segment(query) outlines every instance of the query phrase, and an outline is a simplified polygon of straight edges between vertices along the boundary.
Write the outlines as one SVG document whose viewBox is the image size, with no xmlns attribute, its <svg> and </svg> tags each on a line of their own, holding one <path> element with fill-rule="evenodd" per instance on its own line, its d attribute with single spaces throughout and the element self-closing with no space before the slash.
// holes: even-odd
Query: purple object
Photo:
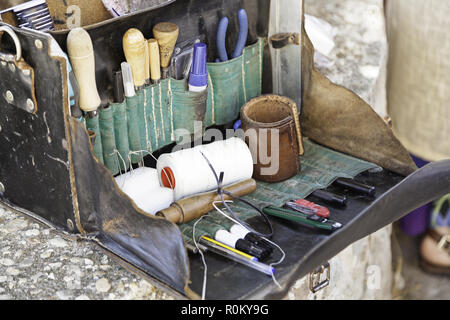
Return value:
<svg viewBox="0 0 450 320">
<path fill-rule="evenodd" d="M 207 48 L 206 44 L 202 43 L 198 43 L 194 45 L 193 58 L 189 78 L 189 85 L 193 87 L 203 87 L 207 86 L 208 81 L 207 70 Z"/>
<path fill-rule="evenodd" d="M 426 232 L 429 225 L 432 205 L 431 203 L 417 209 L 401 219 L 400 224 L 401 228 L 406 235 L 413 236 L 417 236 L 422 234 Z M 429 163 L 429 162 L 411 155 L 414 161 L 419 168 L 421 168 Z"/>
</svg>

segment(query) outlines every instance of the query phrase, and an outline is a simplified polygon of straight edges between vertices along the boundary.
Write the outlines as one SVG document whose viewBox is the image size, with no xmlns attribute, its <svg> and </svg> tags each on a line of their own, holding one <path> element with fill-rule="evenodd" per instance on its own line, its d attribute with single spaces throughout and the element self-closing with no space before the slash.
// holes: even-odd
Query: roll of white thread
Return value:
<svg viewBox="0 0 450 320">
<path fill-rule="evenodd" d="M 158 177 L 158 170 L 146 167 L 142 167 L 117 177 L 115 180 L 122 191 L 130 197 L 141 210 L 153 215 L 161 210 L 166 209 L 174 202 L 174 193 L 173 189 L 161 187 Z"/>
<path fill-rule="evenodd" d="M 202 154 L 203 153 L 212 165 L 218 176 L 224 171 L 223 187 L 247 180 L 253 177 L 253 160 L 251 152 L 245 142 L 241 139 L 234 137 L 223 141 L 219 141 L 206 145 L 198 146 L 194 148 L 182 150 L 174 153 L 161 155 L 157 165 L 158 175 L 162 186 L 170 187 L 175 191 L 175 201 L 191 196 L 215 190 L 218 186 L 214 175 L 210 167 Z"/>
</svg>

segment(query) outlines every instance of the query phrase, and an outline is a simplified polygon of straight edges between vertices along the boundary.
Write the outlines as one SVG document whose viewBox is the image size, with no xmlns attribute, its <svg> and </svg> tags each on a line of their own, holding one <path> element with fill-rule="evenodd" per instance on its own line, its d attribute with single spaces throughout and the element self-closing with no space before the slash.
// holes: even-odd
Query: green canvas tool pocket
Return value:
<svg viewBox="0 0 450 320">
<path fill-rule="evenodd" d="M 129 151 L 130 151 L 128 133 L 127 116 L 126 105 L 125 101 L 122 103 L 114 103 L 110 105 L 113 111 L 114 128 L 115 138 L 115 146 L 118 153 L 119 162 L 119 166 L 121 171 L 126 171 L 130 168 Z"/>
<path fill-rule="evenodd" d="M 245 48 L 241 56 L 226 62 L 208 64 L 208 88 L 203 92 L 189 92 L 187 80 L 163 79 L 158 83 L 137 91 L 135 96 L 127 97 L 123 103 L 111 103 L 109 107 L 100 112 L 102 120 L 98 123 L 95 119 L 85 119 L 89 130 L 96 131 L 97 137 L 94 148 L 97 158 L 107 166 L 114 175 L 129 169 L 131 163 L 135 164 L 141 162 L 146 155 L 173 143 L 185 143 L 203 136 L 204 129 L 213 125 L 222 125 L 231 123 L 238 118 L 242 105 L 253 98 L 261 94 L 262 80 L 262 64 L 264 39 L 260 38 L 256 43 Z"/>
<path fill-rule="evenodd" d="M 208 102 L 206 118 L 206 126 L 219 125 L 224 125 L 233 122 L 239 117 L 240 109 L 246 102 L 260 95 L 262 90 L 263 57 L 264 39 L 260 37 L 255 44 L 246 47 L 242 55 L 229 61 L 217 63 L 208 63 L 208 83 L 209 87 L 208 96 Z"/>
<path fill-rule="evenodd" d="M 100 129 L 104 163 L 112 173 L 114 175 L 119 174 L 119 163 L 116 148 L 115 134 L 114 127 L 113 109 L 110 105 L 109 107 L 99 110 L 99 125 Z"/>
<path fill-rule="evenodd" d="M 102 142 L 101 132 L 99 123 L 99 119 L 98 116 L 91 117 L 87 116 L 85 118 L 86 125 L 86 129 L 90 131 L 95 132 L 96 136 L 94 146 L 93 144 L 94 153 L 97 158 L 100 162 L 104 163 L 103 157 Z"/>
</svg>

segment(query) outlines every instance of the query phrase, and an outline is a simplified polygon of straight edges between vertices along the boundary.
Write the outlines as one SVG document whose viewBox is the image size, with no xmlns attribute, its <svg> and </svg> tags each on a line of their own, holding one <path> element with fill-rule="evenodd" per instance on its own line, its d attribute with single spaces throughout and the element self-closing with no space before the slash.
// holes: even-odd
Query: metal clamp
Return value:
<svg viewBox="0 0 450 320">
<path fill-rule="evenodd" d="M 20 41 L 16 34 L 10 27 L 6 26 L 0 26 L 0 32 L 6 32 L 13 40 L 15 45 L 16 51 L 15 61 L 20 61 L 22 57 L 22 49 Z"/>
<path fill-rule="evenodd" d="M 310 272 L 309 283 L 309 287 L 312 293 L 316 293 L 328 286 L 329 286 L 331 277 L 331 268 L 329 263 L 326 263 L 312 272 L 311 274 Z M 325 272 L 326 272 L 326 279 L 322 281 L 322 277 Z"/>
<path fill-rule="evenodd" d="M 288 45 L 300 45 L 300 35 L 297 33 L 278 33 L 280 34 L 275 34 L 270 37 L 269 42 L 271 44 L 274 49 L 280 49 Z"/>
</svg>

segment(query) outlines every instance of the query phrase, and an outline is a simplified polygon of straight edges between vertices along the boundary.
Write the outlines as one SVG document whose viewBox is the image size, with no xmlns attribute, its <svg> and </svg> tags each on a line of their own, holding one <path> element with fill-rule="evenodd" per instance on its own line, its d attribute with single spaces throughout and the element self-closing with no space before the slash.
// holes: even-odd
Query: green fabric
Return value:
<svg viewBox="0 0 450 320">
<path fill-rule="evenodd" d="M 92 131 L 96 133 L 96 137 L 95 142 L 93 147 L 95 156 L 96 156 L 99 161 L 103 163 L 104 162 L 103 158 L 102 141 L 100 128 L 99 124 L 99 120 L 98 116 L 92 117 L 94 118 L 85 117 L 87 130 L 88 130 Z"/>
<path fill-rule="evenodd" d="M 122 103 L 112 103 L 113 115 L 113 128 L 112 133 L 109 120 L 105 122 L 105 145 L 107 146 L 105 163 L 103 157 L 101 131 L 94 122 L 92 126 L 98 129 L 96 147 L 99 160 L 115 173 L 120 169 L 125 170 L 130 167 L 130 155 L 132 164 L 140 163 L 147 154 L 176 142 L 183 142 L 185 136 L 199 136 L 204 133 L 206 127 L 231 123 L 239 117 L 240 109 L 247 101 L 261 94 L 262 78 L 262 68 L 264 39 L 260 38 L 257 43 L 245 48 L 242 56 L 223 63 L 208 63 L 209 81 L 207 90 L 201 93 L 189 92 L 187 80 L 163 79 L 159 84 L 150 86 L 138 91 L 134 97 L 128 98 Z M 194 127 L 196 121 L 204 124 L 200 127 Z M 116 150 L 116 155 L 110 157 L 110 150 Z M 115 147 L 112 143 L 111 134 L 115 136 Z"/>
<path fill-rule="evenodd" d="M 317 190 L 326 188 L 339 178 L 353 178 L 361 173 L 371 169 L 379 168 L 377 165 L 337 152 L 319 145 L 306 138 L 304 141 L 305 153 L 301 159 L 302 167 L 302 171 L 294 177 L 283 182 L 277 183 L 272 183 L 258 182 L 256 191 L 249 195 L 242 198 L 262 208 L 271 206 L 276 207 L 282 207 L 287 201 L 301 198 L 305 198 Z M 211 211 L 209 215 L 198 223 L 196 228 L 202 229 L 203 225 L 211 222 L 221 225 L 224 229 L 229 230 L 234 223 L 215 211 Z M 243 204 L 238 202 L 229 205 L 241 220 L 245 221 L 259 215 L 256 211 Z M 191 233 L 183 233 L 186 240 L 192 237 L 192 230 Z M 187 224 L 192 228 L 197 219 Z"/>
<path fill-rule="evenodd" d="M 264 39 L 260 38 L 257 43 L 245 48 L 243 55 L 229 61 L 217 63 L 208 63 L 208 83 L 209 87 L 207 111 L 206 116 L 206 126 L 229 124 L 239 117 L 241 107 L 248 101 L 255 97 L 261 95 Z"/>
<path fill-rule="evenodd" d="M 127 105 L 126 109 L 127 113 L 127 119 L 128 133 L 129 143 L 131 155 L 131 162 L 135 164 L 141 162 L 143 159 L 141 143 L 140 137 L 139 122 L 139 99 L 138 95 L 134 95 L 136 96 L 126 98 Z"/>
<path fill-rule="evenodd" d="M 115 139 L 115 144 L 116 148 L 120 155 L 119 160 L 120 171 L 127 171 L 130 167 L 130 161 L 128 157 L 129 151 L 130 150 L 129 145 L 128 133 L 127 120 L 126 103 L 125 102 L 121 103 L 115 103 L 110 105 L 113 110 L 114 127 Z"/>
<path fill-rule="evenodd" d="M 117 154 L 116 149 L 115 137 L 114 126 L 113 111 L 112 107 L 108 107 L 100 110 L 99 115 L 99 125 L 100 129 L 104 163 L 109 170 L 115 175 L 119 173 L 119 163 Z"/>
</svg>

